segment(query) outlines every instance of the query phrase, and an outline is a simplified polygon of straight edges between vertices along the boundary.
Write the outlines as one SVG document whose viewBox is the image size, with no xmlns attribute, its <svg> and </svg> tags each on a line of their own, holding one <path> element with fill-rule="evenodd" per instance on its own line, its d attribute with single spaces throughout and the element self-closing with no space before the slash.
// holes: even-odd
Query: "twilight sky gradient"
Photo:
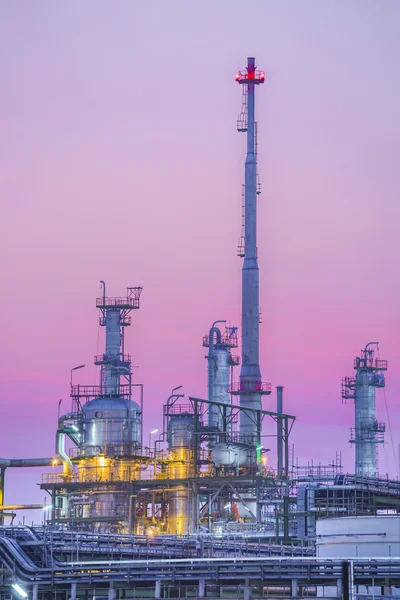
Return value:
<svg viewBox="0 0 400 600">
<path fill-rule="evenodd" d="M 240 259 L 236 257 L 246 139 L 235 131 L 242 93 L 233 76 L 252 54 L 269 78 L 258 94 L 259 169 L 263 190 L 259 203 L 259 258 L 261 273 L 261 363 L 264 380 L 285 386 L 285 409 L 298 416 L 292 438 L 301 463 L 310 458 L 328 462 L 342 449 L 346 469 L 354 467 L 348 439 L 354 408 L 341 404 L 340 377 L 352 374 L 352 360 L 366 342 L 379 339 L 381 356 L 389 361 L 386 393 L 396 456 L 400 433 L 399 268 L 400 245 L 399 170 L 400 140 L 400 7 L 398 0 L 344 2 L 205 0 L 201 2 L 138 0 L 63 2 L 22 0 L 2 4 L 0 11 L 0 155 L 2 308 L 0 312 L 1 346 L 0 353 L 1 383 L 0 456 L 8 457 L 53 455 L 58 399 L 69 409 L 69 368 L 85 362 L 88 367 L 76 374 L 76 382 L 96 383 L 92 356 L 103 348 L 95 305 L 100 279 L 106 279 L 110 296 L 123 294 L 128 285 L 143 285 L 142 304 L 127 335 L 127 348 L 133 356 L 136 380 L 145 383 L 145 431 L 161 425 L 162 406 L 171 388 L 182 383 L 188 395 L 206 396 L 206 362 L 200 341 L 216 318 L 240 325 Z M 42 500 L 43 494 L 35 488 L 41 469 L 25 472 L 8 470 L 5 502 Z M 380 457 L 380 471 L 396 476 L 397 466 L 388 431 Z M 378 418 L 388 422 L 382 393 L 378 395 Z M 268 398 L 263 406 L 275 409 L 275 397 Z"/>
</svg>

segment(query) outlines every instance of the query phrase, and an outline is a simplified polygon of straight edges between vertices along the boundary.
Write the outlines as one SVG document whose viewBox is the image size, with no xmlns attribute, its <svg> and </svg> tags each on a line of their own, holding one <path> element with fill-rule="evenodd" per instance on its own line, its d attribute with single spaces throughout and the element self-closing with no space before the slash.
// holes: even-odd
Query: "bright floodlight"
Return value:
<svg viewBox="0 0 400 600">
<path fill-rule="evenodd" d="M 265 447 L 262 445 L 259 446 L 255 449 L 258 451 L 263 449 Z"/>
<path fill-rule="evenodd" d="M 53 508 L 53 505 L 51 504 L 49 505 L 44 505 L 43 507 L 43 511 L 48 511 Z"/>
<path fill-rule="evenodd" d="M 150 434 L 152 435 L 158 432 L 158 429 L 155 429 L 151 431 Z"/>
<path fill-rule="evenodd" d="M 76 430 L 74 431 L 79 431 L 78 427 L 74 426 L 76 425 L 71 425 L 71 429 Z"/>
<path fill-rule="evenodd" d="M 226 509 L 230 507 L 230 503 L 227 503 L 224 507 L 224 509 Z"/>
<path fill-rule="evenodd" d="M 12 588 L 23 598 L 27 598 L 28 596 L 28 595 L 23 588 L 21 588 L 17 583 L 13 583 L 15 584 L 12 584 Z"/>
</svg>

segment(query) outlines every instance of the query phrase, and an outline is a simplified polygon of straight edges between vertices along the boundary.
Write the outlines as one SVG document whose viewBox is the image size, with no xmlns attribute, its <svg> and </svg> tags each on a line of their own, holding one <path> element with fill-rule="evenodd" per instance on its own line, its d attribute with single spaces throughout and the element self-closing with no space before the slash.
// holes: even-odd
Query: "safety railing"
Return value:
<svg viewBox="0 0 400 600">
<path fill-rule="evenodd" d="M 379 359 L 371 358 L 363 358 L 357 357 L 354 361 L 354 369 L 362 369 L 383 370 L 387 370 L 388 365 L 388 361 Z"/>
<path fill-rule="evenodd" d="M 233 394 L 248 393 L 259 392 L 257 393 L 270 394 L 272 390 L 271 383 L 267 382 L 261 382 L 247 381 L 243 380 L 243 381 L 233 383 L 230 387 L 229 392 Z"/>
<path fill-rule="evenodd" d="M 95 364 L 115 364 L 124 363 L 128 364 L 131 363 L 131 354 L 122 354 L 117 355 L 109 355 L 105 354 L 95 355 L 94 360 Z"/>
<path fill-rule="evenodd" d="M 239 83 L 246 83 L 250 81 L 255 81 L 253 82 L 257 84 L 264 83 L 266 77 L 265 72 L 256 70 L 250 73 L 246 70 L 247 71 L 238 71 L 234 79 Z"/>
<path fill-rule="evenodd" d="M 138 297 L 101 297 L 96 299 L 96 308 L 107 308 L 112 307 L 124 309 L 124 308 L 128 308 L 132 309 L 139 308 L 140 302 Z"/>
<path fill-rule="evenodd" d="M 105 387 L 96 385 L 88 386 L 84 386 L 80 385 L 72 386 L 71 391 L 71 397 L 76 398 L 97 398 L 102 397 L 121 396 L 125 396 L 129 395 L 130 389 L 129 384 L 123 384 L 119 386 L 118 393 L 107 393 Z"/>
</svg>

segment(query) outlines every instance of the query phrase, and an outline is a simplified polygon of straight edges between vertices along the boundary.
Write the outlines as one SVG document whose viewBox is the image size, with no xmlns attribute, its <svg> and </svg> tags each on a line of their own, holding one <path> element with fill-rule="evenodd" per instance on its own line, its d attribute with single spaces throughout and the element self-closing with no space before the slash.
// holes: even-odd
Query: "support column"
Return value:
<svg viewBox="0 0 400 600">
<path fill-rule="evenodd" d="M 198 597 L 200 598 L 204 598 L 205 596 L 205 581 L 204 579 L 200 579 L 199 581 L 198 592 Z"/>
<path fill-rule="evenodd" d="M 387 578 L 385 578 L 383 590 L 383 594 L 386 596 L 391 596 L 392 594 L 392 588 L 390 584 L 390 580 Z"/>
<path fill-rule="evenodd" d="M 337 580 L 337 598 L 339 599 L 343 598 L 343 579 L 341 578 Z"/>
<path fill-rule="evenodd" d="M 198 486 L 196 483 L 192 483 L 192 522 L 190 528 L 190 533 L 198 533 L 199 512 L 198 491 Z"/>
<path fill-rule="evenodd" d="M 114 582 L 111 581 L 110 584 L 108 592 L 108 600 L 114 600 L 116 597 L 116 591 L 114 588 Z"/>
<path fill-rule="evenodd" d="M 38 584 L 36 583 L 33 584 L 32 595 L 32 600 L 38 600 Z"/>
<path fill-rule="evenodd" d="M 244 589 L 243 587 L 244 594 L 243 596 L 244 600 L 250 600 L 251 596 L 251 588 L 249 584 L 249 579 L 247 579 L 245 580 Z"/>
<path fill-rule="evenodd" d="M 298 590 L 298 580 L 296 579 L 292 579 L 291 586 L 291 597 L 293 598 L 297 598 Z"/>
<path fill-rule="evenodd" d="M 161 598 L 161 580 L 156 580 L 155 583 L 155 598 L 157 599 Z"/>
<path fill-rule="evenodd" d="M 76 600 L 76 590 L 77 586 L 76 582 L 72 583 L 71 584 L 71 600 Z"/>
</svg>

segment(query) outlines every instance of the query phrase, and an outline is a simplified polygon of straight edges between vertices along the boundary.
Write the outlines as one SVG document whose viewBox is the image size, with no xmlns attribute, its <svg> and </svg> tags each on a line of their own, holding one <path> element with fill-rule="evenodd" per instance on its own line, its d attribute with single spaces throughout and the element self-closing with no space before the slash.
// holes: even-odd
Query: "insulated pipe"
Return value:
<svg viewBox="0 0 400 600">
<path fill-rule="evenodd" d="M 68 413 L 67 415 L 61 416 L 58 422 L 58 427 L 56 435 L 56 452 L 62 463 L 63 467 L 63 476 L 72 476 L 72 463 L 65 451 L 65 437 L 64 422 L 75 418 L 73 414 Z"/>
<path fill-rule="evenodd" d="M 51 506 L 49 505 L 37 504 L 29 504 L 27 505 L 1 505 L 0 507 L 0 511 L 9 510 L 36 510 L 43 509 L 47 506 Z"/>
<path fill-rule="evenodd" d="M 18 459 L 8 459 L 0 458 L 0 468 L 27 467 L 35 467 L 52 466 L 54 458 L 32 458 L 26 459 L 28 458 Z"/>
<path fill-rule="evenodd" d="M 102 287 L 103 293 L 103 306 L 105 306 L 106 290 L 106 286 L 105 281 L 101 280 L 100 282 Z"/>
<path fill-rule="evenodd" d="M 367 352 L 367 350 L 370 345 L 374 345 L 378 346 L 380 344 L 377 342 L 370 342 L 368 343 L 367 343 L 365 347 L 364 352 Z"/>
</svg>

